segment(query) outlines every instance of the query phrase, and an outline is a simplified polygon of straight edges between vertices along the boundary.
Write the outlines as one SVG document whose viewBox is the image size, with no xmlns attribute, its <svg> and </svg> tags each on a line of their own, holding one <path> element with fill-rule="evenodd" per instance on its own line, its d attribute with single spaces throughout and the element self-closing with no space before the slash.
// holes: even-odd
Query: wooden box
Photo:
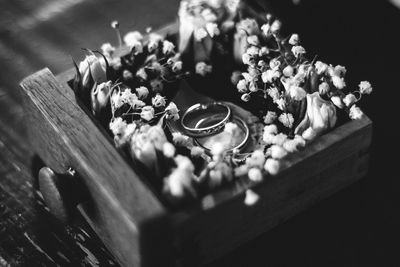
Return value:
<svg viewBox="0 0 400 267">
<path fill-rule="evenodd" d="M 275 177 L 266 177 L 263 182 L 256 184 L 240 181 L 200 200 L 200 205 L 172 212 L 165 207 L 151 187 L 128 163 L 115 148 L 109 136 L 77 101 L 73 91 L 68 84 L 74 75 L 72 70 L 55 77 L 49 69 L 44 69 L 22 80 L 21 85 L 23 90 L 27 129 L 32 148 L 55 173 L 61 174 L 73 167 L 82 183 L 68 189 L 67 195 L 77 195 L 84 189 L 85 201 L 78 205 L 79 209 L 104 243 L 123 266 L 195 266 L 204 264 L 229 251 L 295 215 L 303 210 L 363 177 L 368 169 L 368 162 L 372 131 L 372 122 L 365 116 L 361 119 L 348 122 L 315 140 L 302 151 L 292 154 L 284 160 L 284 169 Z M 245 206 L 244 201 L 245 192 L 249 187 L 261 197 L 254 206 Z M 55 190 L 54 205 L 62 205 L 68 196 Z M 61 179 L 71 179 L 60 175 Z"/>
</svg>

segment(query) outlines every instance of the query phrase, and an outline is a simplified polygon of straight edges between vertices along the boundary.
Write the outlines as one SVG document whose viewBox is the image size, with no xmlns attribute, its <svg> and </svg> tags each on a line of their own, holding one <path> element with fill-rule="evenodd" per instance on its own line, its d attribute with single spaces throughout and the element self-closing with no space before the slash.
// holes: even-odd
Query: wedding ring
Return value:
<svg viewBox="0 0 400 267">
<path fill-rule="evenodd" d="M 187 109 L 182 116 L 181 121 L 182 127 L 186 130 L 187 134 L 193 137 L 199 137 L 208 136 L 217 133 L 222 130 L 225 124 L 230 120 L 231 116 L 231 111 L 230 107 L 222 103 L 218 102 L 214 102 L 206 104 L 201 104 L 199 103 L 192 106 Z"/>
</svg>

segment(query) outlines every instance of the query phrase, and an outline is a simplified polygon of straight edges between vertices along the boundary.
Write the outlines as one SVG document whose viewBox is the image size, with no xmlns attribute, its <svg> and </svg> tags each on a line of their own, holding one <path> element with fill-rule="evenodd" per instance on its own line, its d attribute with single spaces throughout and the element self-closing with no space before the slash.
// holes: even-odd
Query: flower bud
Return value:
<svg viewBox="0 0 400 267">
<path fill-rule="evenodd" d="M 93 114 L 97 114 L 98 113 L 106 107 L 110 99 L 111 87 L 112 89 L 111 81 L 109 81 L 105 83 L 102 83 L 94 87 L 93 88 L 91 92 L 91 98 L 92 110 Z"/>
<path fill-rule="evenodd" d="M 93 84 L 89 84 L 90 82 L 90 73 L 95 83 L 99 84 L 107 81 L 106 72 L 106 68 L 103 60 L 98 58 L 94 55 L 88 55 L 79 65 L 79 71 L 81 75 L 82 79 L 82 83 L 84 87 L 88 87 L 92 88 Z"/>
<path fill-rule="evenodd" d="M 343 99 L 343 103 L 348 107 L 349 107 L 354 104 L 357 100 L 357 99 L 354 94 L 353 94 L 350 93 L 346 95 Z"/>
<path fill-rule="evenodd" d="M 245 102 L 248 102 L 250 99 L 251 98 L 249 94 L 246 93 L 241 96 L 241 100 Z"/>
</svg>

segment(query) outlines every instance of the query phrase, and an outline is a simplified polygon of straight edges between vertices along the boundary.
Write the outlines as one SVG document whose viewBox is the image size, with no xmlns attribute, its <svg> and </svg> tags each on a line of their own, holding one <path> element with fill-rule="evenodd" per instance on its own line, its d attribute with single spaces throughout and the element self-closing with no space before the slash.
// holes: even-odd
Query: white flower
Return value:
<svg viewBox="0 0 400 267">
<path fill-rule="evenodd" d="M 350 109 L 349 113 L 349 117 L 353 120 L 360 119 L 363 117 L 363 113 L 360 108 L 355 105 L 353 105 Z"/>
<path fill-rule="evenodd" d="M 310 141 L 316 138 L 318 134 L 318 132 L 314 129 L 311 127 L 307 128 L 302 134 L 302 137 L 306 140 Z"/>
<path fill-rule="evenodd" d="M 290 113 L 282 113 L 279 117 L 278 119 L 284 126 L 288 128 L 292 128 L 294 121 L 293 115 Z"/>
<path fill-rule="evenodd" d="M 212 71 L 212 66 L 210 65 L 208 65 L 204 62 L 198 62 L 195 67 L 195 69 L 196 73 L 202 76 L 205 76 Z"/>
<path fill-rule="evenodd" d="M 183 61 L 177 61 L 173 63 L 172 67 L 172 71 L 176 73 L 182 70 L 183 63 L 181 62 Z"/>
<path fill-rule="evenodd" d="M 242 75 L 244 78 L 246 82 L 251 82 L 254 80 L 254 76 L 253 78 L 249 73 L 245 72 L 243 72 Z"/>
<path fill-rule="evenodd" d="M 272 98 L 274 102 L 278 100 L 280 96 L 278 89 L 275 87 L 270 87 L 272 88 L 268 88 L 267 91 L 268 95 Z"/>
<path fill-rule="evenodd" d="M 112 57 L 113 54 L 115 50 L 115 47 L 113 46 L 109 43 L 104 43 L 103 45 L 102 43 L 101 49 L 103 54 L 107 57 Z"/>
<path fill-rule="evenodd" d="M 257 33 L 259 31 L 258 26 L 258 25 L 255 19 L 246 18 L 246 19 L 241 20 L 237 25 L 238 34 L 239 33 L 241 33 L 245 35 L 253 35 Z"/>
<path fill-rule="evenodd" d="M 276 20 L 271 24 L 270 31 L 275 34 L 276 33 L 281 30 L 282 25 L 281 21 L 277 20 Z"/>
<path fill-rule="evenodd" d="M 289 44 L 294 46 L 299 44 L 299 35 L 297 34 L 292 34 L 288 42 L 289 42 Z"/>
<path fill-rule="evenodd" d="M 283 69 L 283 75 L 287 77 L 291 77 L 293 75 L 294 71 L 293 67 L 289 65 L 287 66 Z"/>
<path fill-rule="evenodd" d="M 365 81 L 361 81 L 359 85 L 359 89 L 361 94 L 369 94 L 371 93 L 373 89 L 370 83 L 371 82 Z"/>
<path fill-rule="evenodd" d="M 144 68 L 140 68 L 136 73 L 136 76 L 144 80 L 148 79 L 147 78 L 147 74 Z"/>
<path fill-rule="evenodd" d="M 149 93 L 149 91 L 146 87 L 142 86 L 141 86 L 137 88 L 136 87 L 136 92 L 138 96 L 139 99 L 146 99 Z"/>
<path fill-rule="evenodd" d="M 179 119 L 179 111 L 175 103 L 174 102 L 170 102 L 168 106 L 165 109 L 167 116 L 167 117 L 165 118 L 170 119 L 175 121 Z"/>
<path fill-rule="evenodd" d="M 281 98 L 274 100 L 274 101 L 277 105 L 280 110 L 284 110 L 286 107 L 286 101 L 282 98 Z"/>
<path fill-rule="evenodd" d="M 192 145 L 191 139 L 190 137 L 179 132 L 173 132 L 172 135 L 173 139 L 173 143 L 178 146 L 187 147 L 193 146 Z"/>
<path fill-rule="evenodd" d="M 263 142 L 267 145 L 269 145 L 274 144 L 275 136 L 275 135 L 269 133 L 265 133 L 264 131 L 263 138 Z"/>
<path fill-rule="evenodd" d="M 263 82 L 266 83 L 272 83 L 272 81 L 280 77 L 280 72 L 276 70 L 269 69 L 264 72 L 263 72 L 261 77 Z"/>
<path fill-rule="evenodd" d="M 303 137 L 299 135 L 295 135 L 294 139 L 292 140 L 296 141 L 297 145 L 298 148 L 302 148 L 305 147 L 306 143 L 306 142 Z"/>
<path fill-rule="evenodd" d="M 306 49 L 305 51 L 304 47 L 297 45 L 295 46 L 293 46 L 291 50 L 295 57 L 297 58 L 302 55 L 306 53 Z"/>
<path fill-rule="evenodd" d="M 150 53 L 157 49 L 159 46 L 159 41 L 160 43 L 163 39 L 163 37 L 159 34 L 154 33 L 150 33 L 149 36 L 149 41 L 147 46 Z"/>
<path fill-rule="evenodd" d="M 341 108 L 341 110 L 344 106 L 344 105 L 341 98 L 338 96 L 332 96 L 331 99 L 332 103 L 339 108 Z"/>
<path fill-rule="evenodd" d="M 215 159 L 218 158 L 216 159 L 222 158 L 222 156 L 224 153 L 225 149 L 223 144 L 219 142 L 217 142 L 211 149 L 211 154 L 212 154 L 214 159 Z"/>
<path fill-rule="evenodd" d="M 165 97 L 161 96 L 160 94 L 156 94 L 156 96 L 152 98 L 152 105 L 155 107 L 161 107 L 166 105 L 166 102 Z"/>
<path fill-rule="evenodd" d="M 258 47 L 254 46 L 249 46 L 251 47 L 247 48 L 246 53 L 247 54 L 251 57 L 257 56 L 259 53 L 260 49 Z"/>
<path fill-rule="evenodd" d="M 332 76 L 332 82 L 335 87 L 340 90 L 344 88 L 346 85 L 344 79 L 338 76 Z"/>
<path fill-rule="evenodd" d="M 163 54 L 167 55 L 173 53 L 175 48 L 175 45 L 172 43 L 166 40 L 164 40 L 163 43 Z"/>
<path fill-rule="evenodd" d="M 242 62 L 246 65 L 251 65 L 252 56 L 246 53 L 242 55 Z"/>
<path fill-rule="evenodd" d="M 273 145 L 267 150 L 269 151 L 272 158 L 276 159 L 280 159 L 286 156 L 287 155 L 287 151 L 286 150 L 281 147 L 283 146 L 277 145 Z"/>
<path fill-rule="evenodd" d="M 245 102 L 248 102 L 250 99 L 251 98 L 249 94 L 246 93 L 241 96 L 241 100 Z"/>
<path fill-rule="evenodd" d="M 82 82 L 83 86 L 88 87 L 92 87 L 93 85 L 94 84 L 89 84 L 90 78 L 90 73 L 92 76 L 94 81 L 98 84 L 102 83 L 107 81 L 105 64 L 104 60 L 98 58 L 94 55 L 88 55 L 90 56 L 86 56 L 84 60 L 80 62 L 79 67 L 79 71 L 81 75 L 82 79 Z"/>
<path fill-rule="evenodd" d="M 248 172 L 248 176 L 251 181 L 255 182 L 259 182 L 263 180 L 263 176 L 261 170 L 258 168 L 252 167 L 254 168 L 250 168 Z"/>
<path fill-rule="evenodd" d="M 165 142 L 163 145 L 162 149 L 164 156 L 168 157 L 166 158 L 170 158 L 174 157 L 176 150 L 173 144 L 169 143 L 170 142 Z"/>
<path fill-rule="evenodd" d="M 229 123 L 226 123 L 224 127 L 224 131 L 231 134 L 235 134 L 238 130 L 239 128 L 237 124 L 232 122 L 227 122 Z"/>
<path fill-rule="evenodd" d="M 265 163 L 264 168 L 270 175 L 274 175 L 278 174 L 278 173 L 280 169 L 280 164 L 278 160 L 270 158 L 268 158 Z"/>
<path fill-rule="evenodd" d="M 247 39 L 248 44 L 255 46 L 259 45 L 259 40 L 257 35 L 250 35 L 252 36 L 248 36 Z"/>
<path fill-rule="evenodd" d="M 265 124 L 269 124 L 273 123 L 276 119 L 277 118 L 277 114 L 276 113 L 272 111 L 268 111 L 266 115 L 264 117 L 264 122 Z"/>
<path fill-rule="evenodd" d="M 328 93 L 330 88 L 328 84 L 329 83 L 323 82 L 319 85 L 319 93 L 322 95 L 324 95 Z"/>
<path fill-rule="evenodd" d="M 200 41 L 206 37 L 207 37 L 208 33 L 207 33 L 206 29 L 202 28 L 198 28 L 194 30 L 194 37 L 196 41 Z"/>
<path fill-rule="evenodd" d="M 101 83 L 95 87 L 91 90 L 91 101 L 93 114 L 97 115 L 96 114 L 96 113 L 101 111 L 102 109 L 106 107 L 110 99 L 110 95 L 112 87 L 112 85 L 111 81 L 107 81 L 109 82 L 105 82 Z"/>
<path fill-rule="evenodd" d="M 211 37 L 218 36 L 220 33 L 220 31 L 217 24 L 215 23 L 207 23 L 206 26 L 207 31 L 210 36 Z"/>
<path fill-rule="evenodd" d="M 289 139 L 285 141 L 282 146 L 283 146 L 283 147 L 287 152 L 291 153 L 297 151 L 297 148 L 298 144 L 297 140 L 293 139 Z"/>
<path fill-rule="evenodd" d="M 328 67 L 328 65 L 320 61 L 318 61 L 315 63 L 315 67 L 318 75 L 322 75 L 323 74 L 327 71 Z"/>
<path fill-rule="evenodd" d="M 271 34 L 271 29 L 270 31 L 271 26 L 269 24 L 265 24 L 261 26 L 261 29 L 266 37 L 269 37 Z"/>
<path fill-rule="evenodd" d="M 164 185 L 167 191 L 173 196 L 177 198 L 181 198 L 185 197 L 187 192 L 191 193 L 192 195 L 196 194 L 192 184 L 193 173 L 194 171 L 194 167 L 191 160 L 184 156 L 178 155 L 175 157 L 175 161 L 177 164 L 177 168 L 173 169 L 171 173 L 164 181 Z"/>
<path fill-rule="evenodd" d="M 247 92 L 248 88 L 247 87 L 247 83 L 245 79 L 240 80 L 237 84 L 237 88 L 240 93 L 244 93 Z"/>
<path fill-rule="evenodd" d="M 142 108 L 141 115 L 140 113 L 141 118 L 147 121 L 149 121 L 153 119 L 155 114 L 154 109 L 152 106 L 145 106 Z"/>
<path fill-rule="evenodd" d="M 271 144 L 282 146 L 284 143 L 288 138 L 288 136 L 287 135 L 283 133 L 280 133 L 272 137 Z"/>
<path fill-rule="evenodd" d="M 133 32 L 128 32 L 123 38 L 124 41 L 127 46 L 133 47 L 139 42 L 140 44 L 143 39 L 143 35 L 140 32 L 136 31 L 131 31 Z"/>
<path fill-rule="evenodd" d="M 349 107 L 354 104 L 357 100 L 357 99 L 354 94 L 353 94 L 350 93 L 346 95 L 343 99 L 343 103 L 348 107 Z"/>
<path fill-rule="evenodd" d="M 338 65 L 336 67 L 335 65 L 334 72 L 335 75 L 340 77 L 345 75 L 347 70 L 346 69 L 344 66 Z"/>
<path fill-rule="evenodd" d="M 269 65 L 272 70 L 279 70 L 279 68 L 281 64 L 281 62 L 275 58 L 273 59 L 271 59 L 269 63 Z"/>
<path fill-rule="evenodd" d="M 262 46 L 260 50 L 259 48 L 259 54 L 257 54 L 261 57 L 262 57 L 269 54 L 270 51 L 269 50 L 267 47 L 263 46 L 263 48 Z"/>
<path fill-rule="evenodd" d="M 307 93 L 306 92 L 304 89 L 298 86 L 292 85 L 289 89 L 289 93 L 291 98 L 297 101 L 299 101 L 303 100 L 306 96 Z"/>
<path fill-rule="evenodd" d="M 204 19 L 205 21 L 212 22 L 217 21 L 217 17 L 215 13 L 209 8 L 205 8 L 201 13 L 201 15 Z M 221 8 L 221 5 L 216 4 L 218 5 L 214 6 L 216 8 Z M 210 4 L 212 5 L 211 2 Z"/>
<path fill-rule="evenodd" d="M 235 177 L 239 177 L 242 176 L 247 175 L 248 171 L 248 166 L 244 164 L 245 165 L 240 165 L 240 166 L 235 168 L 234 171 L 234 175 Z"/>
<path fill-rule="evenodd" d="M 160 79 L 154 79 L 150 81 L 150 87 L 152 88 L 153 92 L 161 92 L 163 90 L 164 84 L 163 86 L 163 81 Z"/>
<path fill-rule="evenodd" d="M 245 197 L 244 204 L 248 206 L 252 206 L 256 204 L 259 200 L 260 196 L 253 191 L 249 189 L 247 189 L 245 195 Z"/>
<path fill-rule="evenodd" d="M 264 126 L 264 134 L 273 134 L 273 135 L 278 133 L 278 129 L 276 125 L 275 124 L 272 124 Z"/>
<path fill-rule="evenodd" d="M 112 132 L 114 135 L 115 136 L 121 136 L 124 132 L 127 126 L 126 120 L 125 122 L 121 117 L 116 117 L 118 118 L 115 118 L 110 122 L 109 127 Z"/>
<path fill-rule="evenodd" d="M 202 157 L 200 156 L 204 155 L 205 151 L 202 147 L 197 146 L 193 146 L 190 151 L 191 157 Z"/>
<path fill-rule="evenodd" d="M 256 150 L 252 152 L 251 156 L 246 159 L 246 165 L 249 167 L 253 167 L 262 168 L 264 164 L 265 160 L 265 156 L 262 150 Z"/>
<path fill-rule="evenodd" d="M 133 94 L 130 88 L 126 88 L 120 95 L 120 99 L 121 103 L 125 103 L 128 104 L 134 108 L 139 108 L 145 105 L 146 104 L 142 101 L 138 100 L 138 98 L 134 92 Z"/>
</svg>

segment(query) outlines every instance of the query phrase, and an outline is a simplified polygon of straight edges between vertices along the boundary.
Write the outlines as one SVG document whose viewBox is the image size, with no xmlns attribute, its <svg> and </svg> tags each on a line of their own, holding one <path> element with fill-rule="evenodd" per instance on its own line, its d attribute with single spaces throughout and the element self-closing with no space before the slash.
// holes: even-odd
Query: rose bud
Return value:
<svg viewBox="0 0 400 267">
<path fill-rule="evenodd" d="M 98 58 L 94 55 L 88 55 L 84 60 L 80 62 L 79 67 L 79 71 L 81 75 L 82 79 L 82 83 L 83 87 L 89 87 L 89 88 L 93 86 L 93 84 L 90 84 L 90 79 L 91 81 L 90 75 L 91 75 L 95 83 L 99 84 L 107 81 L 106 70 L 106 68 L 104 60 Z"/>
</svg>

